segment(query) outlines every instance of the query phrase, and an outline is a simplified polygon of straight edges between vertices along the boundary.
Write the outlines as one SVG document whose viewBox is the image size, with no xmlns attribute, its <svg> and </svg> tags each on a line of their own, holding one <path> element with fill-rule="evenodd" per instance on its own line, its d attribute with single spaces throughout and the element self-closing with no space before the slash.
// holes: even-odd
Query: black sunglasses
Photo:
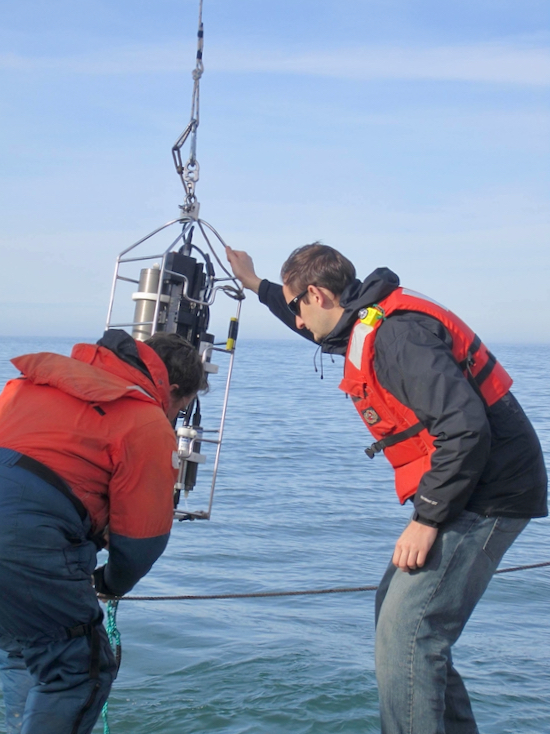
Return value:
<svg viewBox="0 0 550 734">
<path fill-rule="evenodd" d="M 287 303 L 287 307 L 294 316 L 300 316 L 300 302 L 302 298 L 304 298 L 308 291 L 309 285 L 306 289 Z"/>
</svg>

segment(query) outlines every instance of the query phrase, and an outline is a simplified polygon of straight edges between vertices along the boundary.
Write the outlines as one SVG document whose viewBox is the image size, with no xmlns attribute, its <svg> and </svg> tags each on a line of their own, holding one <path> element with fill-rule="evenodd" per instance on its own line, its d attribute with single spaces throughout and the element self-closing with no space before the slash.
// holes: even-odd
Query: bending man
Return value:
<svg viewBox="0 0 550 734">
<path fill-rule="evenodd" d="M 0 663 L 9 734 L 88 734 L 93 729 L 116 674 L 116 666 L 102 623 L 102 615 L 91 579 L 93 573 L 96 591 L 109 595 L 124 595 L 147 573 L 166 547 L 172 522 L 176 442 L 172 423 L 206 384 L 200 357 L 190 344 L 176 334 L 157 334 L 145 343 L 136 342 L 124 331 L 110 330 L 97 345 L 76 344 L 70 358 L 50 353 L 30 354 L 11 360 L 23 376 L 8 382 L 0 398 L 0 580 L 4 592 L 0 596 Z M 95 570 L 97 552 L 108 529 L 109 557 L 107 564 Z"/>
<path fill-rule="evenodd" d="M 351 398 L 375 441 L 366 451 L 371 458 L 381 450 L 393 466 L 399 502 L 413 501 L 413 517 L 396 544 L 393 555 L 376 597 L 376 667 L 383 734 L 479 734 L 466 690 L 453 664 L 451 651 L 504 554 L 532 517 L 547 516 L 546 473 L 538 437 L 510 389 L 513 380 L 469 327 L 447 309 L 424 296 L 400 287 L 397 275 L 387 268 L 378 268 L 362 282 L 356 279 L 354 265 L 333 248 L 316 243 L 295 250 L 281 268 L 282 287 L 259 278 L 247 253 L 227 250 L 234 273 L 275 315 L 295 331 L 320 344 L 324 352 L 345 354 L 344 377 L 340 386 Z"/>
</svg>

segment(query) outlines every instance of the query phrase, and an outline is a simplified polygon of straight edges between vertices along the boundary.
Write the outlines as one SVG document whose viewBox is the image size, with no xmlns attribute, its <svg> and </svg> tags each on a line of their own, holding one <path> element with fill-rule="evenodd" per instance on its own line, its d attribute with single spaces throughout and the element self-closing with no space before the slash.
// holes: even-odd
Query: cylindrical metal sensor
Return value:
<svg viewBox="0 0 550 734">
<path fill-rule="evenodd" d="M 159 286 L 160 269 L 157 263 L 153 267 L 142 269 L 140 273 L 139 284 L 139 291 L 131 296 L 136 303 L 134 315 L 135 326 L 133 328 L 132 335 L 134 339 L 144 341 L 152 335 L 153 331 L 153 320 L 157 301 Z"/>
</svg>

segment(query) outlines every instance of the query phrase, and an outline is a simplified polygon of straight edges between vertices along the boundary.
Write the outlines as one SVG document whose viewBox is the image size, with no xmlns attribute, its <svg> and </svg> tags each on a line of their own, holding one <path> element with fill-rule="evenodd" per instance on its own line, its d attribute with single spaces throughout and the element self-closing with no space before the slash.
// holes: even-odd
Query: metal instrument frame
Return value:
<svg viewBox="0 0 550 734">
<path fill-rule="evenodd" d="M 124 250 L 117 257 L 111 291 L 106 324 L 106 329 L 125 328 L 140 326 L 151 326 L 151 336 L 158 331 L 158 321 L 162 305 L 163 287 L 165 276 L 183 280 L 182 298 L 200 307 L 211 307 L 220 291 L 237 302 L 234 318 L 238 321 L 244 296 L 243 288 L 222 263 L 210 241 L 208 232 L 214 235 L 219 244 L 226 248 L 226 244 L 215 229 L 205 221 L 186 212 L 184 207 L 180 207 L 182 212 L 180 216 L 159 227 Z M 112 318 L 117 294 L 117 286 L 120 282 L 139 283 L 139 270 L 137 278 L 121 274 L 121 269 L 132 264 L 136 265 L 160 260 L 160 270 L 158 291 L 156 295 L 154 315 L 152 321 L 141 321 L 113 322 Z M 194 226 L 198 228 L 210 251 L 224 272 L 224 277 L 218 277 L 206 273 L 205 300 L 192 299 L 188 294 L 188 279 L 182 274 L 169 270 L 166 265 L 168 255 L 174 251 Z M 213 429 L 203 429 L 200 438 L 192 438 L 189 443 L 187 456 L 180 459 L 180 478 L 183 470 L 183 464 L 193 453 L 194 444 L 198 442 L 216 445 L 207 510 L 191 511 L 175 508 L 174 519 L 180 520 L 210 519 L 218 470 L 229 395 L 229 391 L 233 370 L 235 348 L 222 347 L 219 343 L 207 343 L 201 353 L 206 372 L 213 352 L 229 355 L 229 361 L 219 426 Z M 152 254 L 139 254 L 127 255 L 163 231 L 177 224 L 182 225 L 182 230 L 169 246 L 159 252 Z"/>
</svg>

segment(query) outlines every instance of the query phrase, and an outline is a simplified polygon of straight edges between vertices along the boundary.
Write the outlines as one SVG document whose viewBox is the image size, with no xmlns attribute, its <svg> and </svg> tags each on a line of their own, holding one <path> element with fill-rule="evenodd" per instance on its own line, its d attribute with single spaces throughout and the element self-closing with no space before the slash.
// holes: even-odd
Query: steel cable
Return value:
<svg viewBox="0 0 550 734">
<path fill-rule="evenodd" d="M 120 601 L 180 601 L 217 600 L 261 598 L 315 595 L 377 591 L 378 586 L 371 585 L 372 586 L 348 587 L 339 587 L 324 589 L 254 592 L 201 595 L 145 596 L 133 596 L 115 597 Z M 500 569 L 496 571 L 494 575 L 520 571 L 550 566 L 550 561 Z M 105 601 L 110 598 L 104 597 Z"/>
</svg>

